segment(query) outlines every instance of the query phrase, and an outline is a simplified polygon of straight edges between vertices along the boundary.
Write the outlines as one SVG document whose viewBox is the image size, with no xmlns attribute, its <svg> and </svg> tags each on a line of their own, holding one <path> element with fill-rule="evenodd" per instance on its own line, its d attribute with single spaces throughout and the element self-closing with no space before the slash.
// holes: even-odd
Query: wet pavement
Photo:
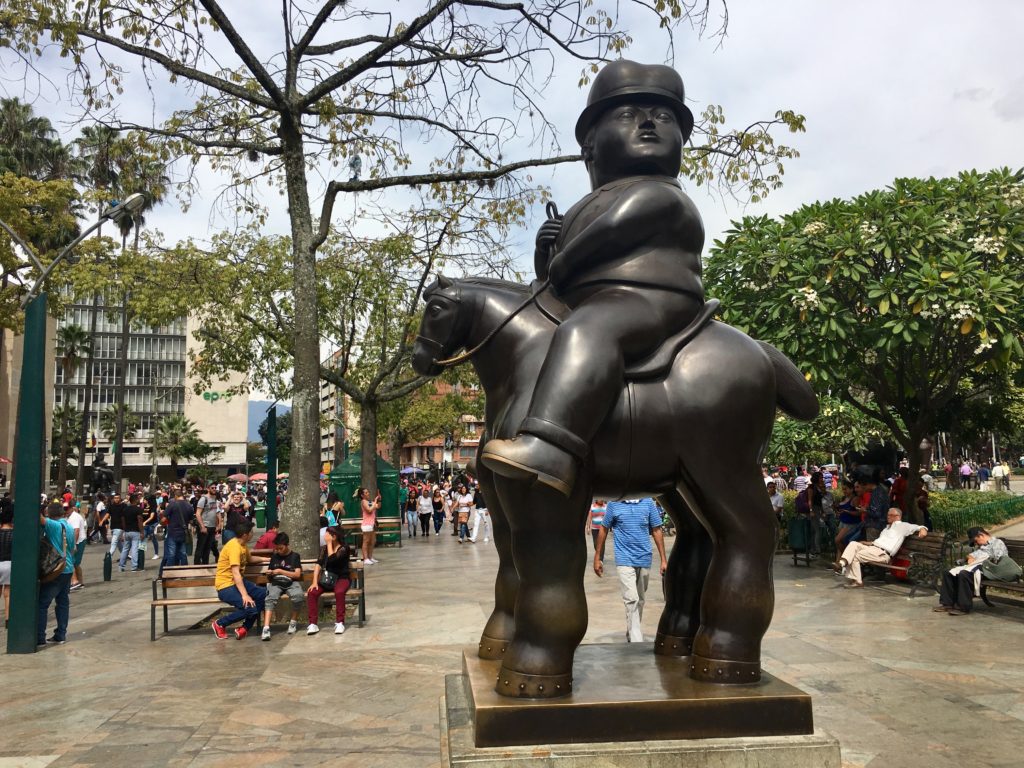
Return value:
<svg viewBox="0 0 1024 768">
<path fill-rule="evenodd" d="M 0 768 L 11 766 L 193 766 L 359 766 L 363 768 L 433 768 L 439 765 L 438 703 L 446 674 L 460 672 L 462 647 L 475 644 L 489 611 L 497 557 L 492 544 L 460 545 L 449 535 L 408 540 L 403 548 L 381 548 L 379 564 L 367 568 L 368 623 L 360 630 L 353 622 L 343 636 L 275 633 L 273 640 L 217 641 L 208 629 L 149 640 L 149 598 L 155 560 L 141 573 L 115 574 L 113 582 L 99 582 L 103 547 L 86 548 L 87 589 L 73 593 L 68 643 L 25 656 L 0 655 L 0 679 L 4 688 L 0 714 Z M 1024 602 L 977 609 L 972 615 L 957 618 L 932 612 L 933 594 L 909 600 L 905 586 L 890 584 L 846 591 L 823 566 L 795 567 L 782 555 L 775 560 L 776 614 L 764 644 L 764 666 L 770 673 L 813 694 L 815 723 L 840 739 L 845 767 L 888 768 L 1019 767 L 1024 736 L 1024 668 L 1019 659 L 1024 630 Z M 590 626 L 585 643 L 624 643 L 624 614 L 615 579 L 587 574 Z M 643 627 L 652 637 L 662 605 L 661 588 L 653 578 Z M 209 609 L 172 609 L 171 626 L 185 626 L 204 617 Z"/>
</svg>

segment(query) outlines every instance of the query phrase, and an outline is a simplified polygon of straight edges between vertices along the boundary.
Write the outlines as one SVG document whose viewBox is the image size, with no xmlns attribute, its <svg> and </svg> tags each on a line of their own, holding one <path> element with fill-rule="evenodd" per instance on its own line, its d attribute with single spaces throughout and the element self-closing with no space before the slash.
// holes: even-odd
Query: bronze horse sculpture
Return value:
<svg viewBox="0 0 1024 768">
<path fill-rule="evenodd" d="M 680 674 L 713 683 L 740 684 L 760 681 L 760 643 L 773 615 L 772 559 L 777 537 L 776 522 L 759 469 L 777 408 L 798 419 L 812 419 L 818 414 L 818 400 L 802 375 L 780 351 L 725 324 L 707 319 L 651 360 L 627 370 L 620 397 L 603 420 L 567 498 L 545 484 L 496 475 L 477 459 L 478 474 L 492 518 L 499 559 L 494 608 L 480 637 L 479 656 L 503 661 L 495 690 L 505 696 L 548 698 L 571 694 L 573 656 L 588 627 L 583 579 L 588 555 L 582 527 L 592 499 L 657 495 L 678 529 L 665 577 L 665 604 L 654 645 L 654 653 L 680 658 Z M 413 355 L 413 367 L 421 374 L 437 375 L 444 360 L 466 348 L 486 393 L 487 435 L 479 442 L 512 437 L 525 416 L 559 316 L 525 285 L 485 278 L 439 279 L 425 291 L 426 307 Z"/>
</svg>

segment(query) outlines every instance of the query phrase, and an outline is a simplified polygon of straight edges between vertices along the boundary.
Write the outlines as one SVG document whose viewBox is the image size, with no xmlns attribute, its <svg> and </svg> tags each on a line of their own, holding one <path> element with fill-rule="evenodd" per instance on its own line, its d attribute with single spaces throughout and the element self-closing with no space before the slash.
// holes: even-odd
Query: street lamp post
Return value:
<svg viewBox="0 0 1024 768">
<path fill-rule="evenodd" d="M 66 246 L 50 264 L 44 266 L 31 248 L 4 222 L 0 220 L 0 226 L 25 252 L 39 275 L 22 301 L 25 312 L 25 327 L 23 339 L 23 360 L 17 417 L 18 441 L 15 452 L 15 464 L 18 472 L 14 500 L 15 530 L 12 543 L 11 574 L 12 591 L 8 624 L 7 653 L 31 653 L 36 651 L 38 611 L 39 508 L 43 485 L 42 466 L 45 393 L 44 386 L 47 294 L 43 289 L 44 282 L 62 260 L 74 261 L 70 256 L 75 247 L 107 220 L 113 220 L 140 207 L 144 201 L 143 195 L 135 194 L 107 209 L 96 222 Z"/>
</svg>

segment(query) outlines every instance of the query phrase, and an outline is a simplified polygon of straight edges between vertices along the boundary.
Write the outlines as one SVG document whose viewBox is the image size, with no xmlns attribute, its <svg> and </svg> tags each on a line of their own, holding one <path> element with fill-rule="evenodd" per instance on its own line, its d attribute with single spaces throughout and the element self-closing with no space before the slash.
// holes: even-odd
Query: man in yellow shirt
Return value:
<svg viewBox="0 0 1024 768">
<path fill-rule="evenodd" d="M 215 578 L 215 587 L 221 600 L 238 609 L 214 622 L 211 626 L 218 639 L 228 639 L 226 627 L 238 621 L 243 621 L 243 626 L 235 630 L 235 637 L 240 640 L 244 639 L 263 611 L 267 590 L 243 578 L 246 566 L 250 563 L 267 563 L 269 558 L 252 556 L 246 546 L 251 537 L 253 526 L 251 522 L 243 521 L 236 524 L 235 536 L 222 547 L 218 560 Z"/>
</svg>

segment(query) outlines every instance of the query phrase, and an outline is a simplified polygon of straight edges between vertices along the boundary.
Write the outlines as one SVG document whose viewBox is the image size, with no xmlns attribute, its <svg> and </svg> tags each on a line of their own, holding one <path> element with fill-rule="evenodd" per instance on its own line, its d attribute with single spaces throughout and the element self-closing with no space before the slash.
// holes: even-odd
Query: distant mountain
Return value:
<svg viewBox="0 0 1024 768">
<path fill-rule="evenodd" d="M 273 401 L 268 401 L 250 400 L 248 406 L 248 442 L 260 442 L 259 427 L 261 423 L 265 420 L 268 410 Z M 278 417 L 290 411 L 290 405 L 279 403 L 277 407 Z"/>
</svg>

